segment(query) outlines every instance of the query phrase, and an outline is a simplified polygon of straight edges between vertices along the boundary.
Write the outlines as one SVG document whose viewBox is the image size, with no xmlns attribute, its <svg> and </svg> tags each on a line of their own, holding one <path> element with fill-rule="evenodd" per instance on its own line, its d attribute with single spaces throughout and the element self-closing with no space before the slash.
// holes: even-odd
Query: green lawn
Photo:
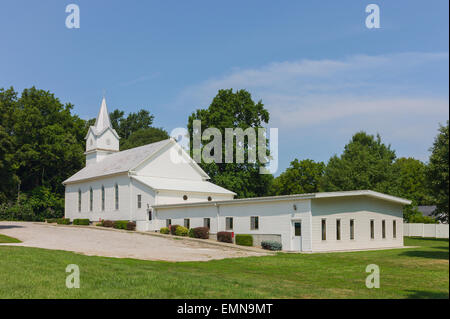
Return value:
<svg viewBox="0 0 450 319">
<path fill-rule="evenodd" d="M 0 243 L 20 243 L 21 241 L 15 238 L 10 237 L 5 235 L 0 234 Z"/>
<path fill-rule="evenodd" d="M 281 253 L 271 256 L 230 259 L 205 262 L 180 262 L 176 263 L 87 256 L 68 252 L 22 247 L 0 246 L 0 298 L 449 298 L 449 240 L 405 238 L 405 246 L 421 246 L 417 248 L 359 252 L 312 254 L 291 254 Z M 68 264 L 76 264 L 80 266 L 81 282 L 81 289 L 66 289 L 65 284 L 66 274 L 65 269 Z M 365 269 L 368 264 L 377 264 L 381 271 L 380 280 L 382 286 L 378 289 L 367 289 L 365 283 L 366 274 Z"/>
</svg>

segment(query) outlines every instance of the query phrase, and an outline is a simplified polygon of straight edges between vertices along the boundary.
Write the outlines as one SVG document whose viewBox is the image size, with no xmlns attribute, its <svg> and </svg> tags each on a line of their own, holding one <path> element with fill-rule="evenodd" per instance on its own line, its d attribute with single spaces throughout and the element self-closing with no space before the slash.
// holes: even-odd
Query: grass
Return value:
<svg viewBox="0 0 450 319">
<path fill-rule="evenodd" d="M 440 239 L 405 238 L 405 246 L 420 246 L 415 248 L 359 252 L 311 254 L 295 254 L 279 253 L 274 256 L 239 258 L 199 262 L 178 262 L 148 261 L 87 256 L 69 252 L 12 246 L 0 246 L 0 298 L 449 298 L 449 241 Z M 81 289 L 66 289 L 65 284 L 67 274 L 65 270 L 68 264 L 77 264 L 80 269 Z M 366 274 L 365 269 L 368 264 L 377 264 L 380 268 L 380 289 L 368 289 L 365 285 Z"/>
<path fill-rule="evenodd" d="M 10 237 L 5 235 L 0 234 L 0 243 L 20 243 L 21 241 L 15 238 Z"/>
</svg>

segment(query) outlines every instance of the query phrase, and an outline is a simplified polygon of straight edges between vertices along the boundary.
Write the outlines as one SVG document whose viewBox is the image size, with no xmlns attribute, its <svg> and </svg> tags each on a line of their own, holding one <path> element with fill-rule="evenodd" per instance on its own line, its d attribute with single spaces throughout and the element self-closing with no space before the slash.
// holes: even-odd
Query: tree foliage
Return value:
<svg viewBox="0 0 450 319">
<path fill-rule="evenodd" d="M 354 135 L 349 143 L 345 145 L 343 154 L 340 157 L 336 156 L 331 157 L 325 170 L 324 178 L 322 180 L 322 188 L 326 191 L 362 190 L 364 189 L 385 192 L 391 180 L 392 172 L 392 165 L 396 156 L 394 151 L 388 146 L 382 143 L 379 135 L 375 137 L 364 132 L 359 132 Z"/>
<path fill-rule="evenodd" d="M 431 153 L 428 167 L 426 173 L 428 184 L 431 190 L 434 201 L 437 206 L 437 210 L 433 214 L 440 220 L 448 223 L 449 215 L 449 123 L 447 120 L 447 125 L 445 126 L 440 125 L 439 132 L 434 141 L 432 148 L 430 149 Z"/>
<path fill-rule="evenodd" d="M 169 138 L 168 132 L 161 128 L 149 127 L 147 128 L 143 128 L 131 133 L 129 137 L 122 143 L 121 150 L 124 150 L 144 145 L 164 140 Z"/>
<path fill-rule="evenodd" d="M 238 90 L 234 93 L 232 89 L 219 90 L 207 109 L 199 109 L 190 115 L 188 121 L 188 130 L 192 139 L 193 133 L 193 120 L 201 120 L 202 130 L 202 134 L 206 128 L 217 128 L 220 132 L 223 139 L 222 144 L 222 155 L 225 153 L 225 128 L 240 128 L 244 130 L 251 128 L 257 129 L 268 123 L 269 119 L 269 114 L 260 100 L 256 104 L 252 99 L 251 94 L 245 90 Z M 237 193 L 239 197 L 251 197 L 267 195 L 273 177 L 269 174 L 260 174 L 260 168 L 265 165 L 257 158 L 255 163 L 248 162 L 248 139 L 243 144 L 245 163 L 236 163 L 235 159 L 232 163 L 224 163 L 224 157 L 222 157 L 222 163 L 206 163 L 202 160 L 199 164 L 211 178 L 211 182 L 231 190 Z M 237 146 L 234 140 L 233 150 L 233 157 L 236 159 L 236 150 Z M 212 141 L 207 139 L 203 142 L 203 146 Z M 191 147 L 194 143 L 190 143 Z"/>
<path fill-rule="evenodd" d="M 271 195 L 286 195 L 319 192 L 320 183 L 325 170 L 325 164 L 322 162 L 314 162 L 313 160 L 307 159 L 300 161 L 298 159 L 294 159 L 286 170 L 276 178 L 275 178 L 271 187 Z"/>
</svg>

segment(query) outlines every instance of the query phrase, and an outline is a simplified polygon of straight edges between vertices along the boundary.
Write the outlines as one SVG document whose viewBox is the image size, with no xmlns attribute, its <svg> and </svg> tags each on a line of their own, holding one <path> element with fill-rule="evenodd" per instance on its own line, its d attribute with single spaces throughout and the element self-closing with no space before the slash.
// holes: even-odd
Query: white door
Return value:
<svg viewBox="0 0 450 319">
<path fill-rule="evenodd" d="M 301 235 L 302 231 L 301 226 L 301 221 L 299 220 L 296 220 L 292 221 L 292 240 L 291 244 L 292 250 L 297 251 L 301 251 L 302 249 L 302 239 Z"/>
</svg>

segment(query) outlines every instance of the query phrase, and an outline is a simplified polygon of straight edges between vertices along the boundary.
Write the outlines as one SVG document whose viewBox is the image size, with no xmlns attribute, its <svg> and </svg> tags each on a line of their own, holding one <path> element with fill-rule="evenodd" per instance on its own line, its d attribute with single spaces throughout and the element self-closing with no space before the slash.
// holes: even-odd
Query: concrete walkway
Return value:
<svg viewBox="0 0 450 319">
<path fill-rule="evenodd" d="M 113 231 L 94 226 L 89 227 L 64 226 L 51 224 L 27 222 L 0 222 L 0 233 L 21 240 L 23 243 L 13 244 L 0 244 L 1 245 L 22 246 L 71 251 L 88 255 L 149 260 L 182 261 L 203 261 L 218 259 L 268 255 L 264 251 L 256 249 L 240 249 L 240 247 L 229 247 L 225 245 L 217 245 L 199 240 L 190 240 L 159 236 L 150 236 L 138 232 L 120 231 Z"/>
</svg>

